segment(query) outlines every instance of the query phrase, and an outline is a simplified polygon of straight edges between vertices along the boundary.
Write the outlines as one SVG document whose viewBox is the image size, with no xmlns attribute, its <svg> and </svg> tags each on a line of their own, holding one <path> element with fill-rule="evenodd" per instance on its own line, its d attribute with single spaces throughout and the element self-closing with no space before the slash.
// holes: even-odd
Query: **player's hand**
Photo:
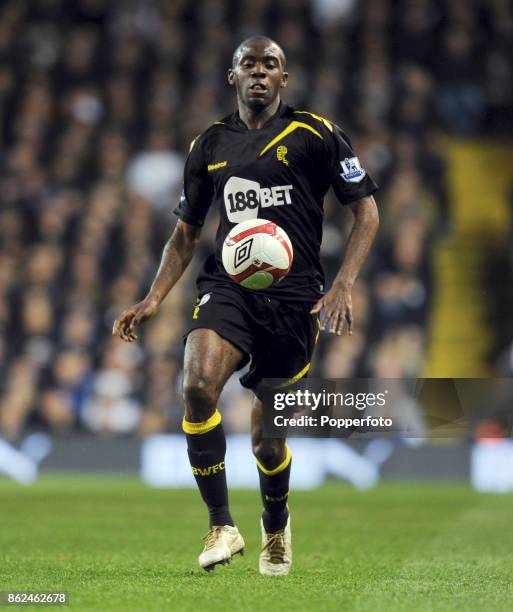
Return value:
<svg viewBox="0 0 513 612">
<path fill-rule="evenodd" d="M 123 340 L 127 342 L 131 342 L 138 339 L 135 331 L 136 327 L 154 316 L 158 311 L 159 305 L 159 301 L 154 298 L 148 298 L 125 310 L 116 320 L 113 326 L 112 335 L 118 336 Z"/>
<path fill-rule="evenodd" d="M 346 325 L 349 336 L 352 335 L 352 327 L 353 323 L 352 308 L 351 288 L 346 285 L 333 285 L 331 289 L 317 302 L 310 312 L 310 314 L 317 314 L 324 308 L 324 315 L 319 328 L 324 331 L 329 327 L 329 333 L 341 336 Z"/>
</svg>

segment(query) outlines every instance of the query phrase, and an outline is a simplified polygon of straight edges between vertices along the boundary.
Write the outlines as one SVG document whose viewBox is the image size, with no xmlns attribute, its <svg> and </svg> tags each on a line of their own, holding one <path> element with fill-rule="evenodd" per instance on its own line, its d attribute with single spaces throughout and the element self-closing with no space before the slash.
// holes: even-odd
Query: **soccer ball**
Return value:
<svg viewBox="0 0 513 612">
<path fill-rule="evenodd" d="M 265 289 L 282 280 L 288 273 L 291 267 L 293 259 L 293 250 L 291 242 L 285 231 L 273 222 L 263 219 L 251 219 L 237 224 L 230 232 L 224 242 L 222 252 L 222 259 L 225 270 L 232 280 L 249 289 Z"/>
</svg>

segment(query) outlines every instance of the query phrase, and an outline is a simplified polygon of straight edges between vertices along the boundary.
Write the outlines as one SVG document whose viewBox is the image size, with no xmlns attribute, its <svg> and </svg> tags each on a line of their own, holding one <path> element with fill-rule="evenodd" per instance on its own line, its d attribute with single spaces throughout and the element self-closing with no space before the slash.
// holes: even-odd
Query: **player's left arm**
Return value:
<svg viewBox="0 0 513 612">
<path fill-rule="evenodd" d="M 351 336 L 353 325 L 352 302 L 351 292 L 352 288 L 367 257 L 377 232 L 379 224 L 379 214 L 373 195 L 368 195 L 348 205 L 354 214 L 354 223 L 349 238 L 343 261 L 331 288 L 315 305 L 310 314 L 317 314 L 324 308 L 324 316 L 321 322 L 321 329 L 324 330 L 329 327 L 329 332 L 340 336 L 347 325 L 347 331 Z"/>
<path fill-rule="evenodd" d="M 331 288 L 315 305 L 310 313 L 317 314 L 324 308 L 324 315 L 320 325 L 322 330 L 329 328 L 330 333 L 341 335 L 345 328 L 352 335 L 353 320 L 351 292 L 355 281 L 367 257 L 376 234 L 379 223 L 379 215 L 373 194 L 377 189 L 377 185 L 361 165 L 346 134 L 336 125 L 324 120 L 319 128 L 323 137 L 321 146 L 318 139 L 314 139 L 319 157 L 319 167 L 324 169 L 325 175 L 333 188 L 335 195 L 341 204 L 349 207 L 354 214 L 354 223 L 349 238 L 343 261 Z"/>
</svg>

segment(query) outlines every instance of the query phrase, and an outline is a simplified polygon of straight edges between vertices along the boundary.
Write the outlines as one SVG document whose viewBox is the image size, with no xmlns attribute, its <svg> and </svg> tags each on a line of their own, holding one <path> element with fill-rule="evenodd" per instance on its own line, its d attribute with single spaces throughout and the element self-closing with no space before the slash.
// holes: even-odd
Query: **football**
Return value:
<svg viewBox="0 0 513 612">
<path fill-rule="evenodd" d="M 251 219 L 237 224 L 227 236 L 224 242 L 222 252 L 222 259 L 225 270 L 232 280 L 247 288 L 256 290 L 267 288 L 281 281 L 288 273 L 291 267 L 293 259 L 293 249 L 290 239 L 284 230 L 273 222 L 263 219 Z"/>
</svg>

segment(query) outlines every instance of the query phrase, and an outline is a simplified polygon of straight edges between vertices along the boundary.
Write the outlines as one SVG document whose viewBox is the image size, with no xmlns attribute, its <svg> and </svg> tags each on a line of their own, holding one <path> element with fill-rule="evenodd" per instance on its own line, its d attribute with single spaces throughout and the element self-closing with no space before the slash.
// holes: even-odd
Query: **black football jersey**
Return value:
<svg viewBox="0 0 513 612">
<path fill-rule="evenodd" d="M 293 264 L 287 276 L 275 286 L 257 292 L 264 296 L 293 301 L 315 301 L 323 294 L 324 276 L 320 260 L 323 214 L 323 198 L 331 185 L 341 204 L 348 204 L 376 192 L 377 185 L 361 166 L 346 135 L 338 126 L 315 114 L 296 110 L 282 103 L 277 113 L 260 129 L 248 129 L 237 112 L 213 124 L 194 141 L 185 165 L 183 194 L 175 213 L 186 223 L 202 227 L 210 206 L 217 206 L 220 212 L 220 221 L 216 238 L 216 252 L 207 259 L 198 278 L 198 292 L 202 294 L 220 284 L 234 285 L 223 268 L 221 253 L 224 238 L 236 224 L 249 219 L 260 218 L 274 222 L 285 230 L 293 245 Z"/>
</svg>

